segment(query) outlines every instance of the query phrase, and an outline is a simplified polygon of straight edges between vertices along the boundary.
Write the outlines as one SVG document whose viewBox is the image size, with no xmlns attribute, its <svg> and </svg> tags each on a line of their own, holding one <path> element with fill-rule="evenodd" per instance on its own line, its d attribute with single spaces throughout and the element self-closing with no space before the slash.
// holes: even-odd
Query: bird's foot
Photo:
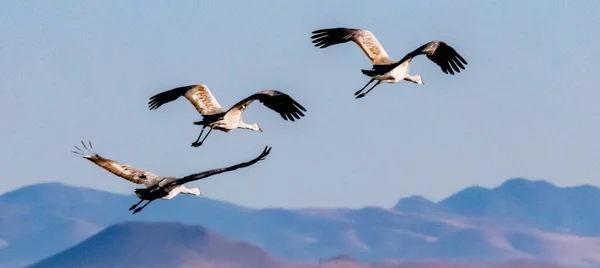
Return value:
<svg viewBox="0 0 600 268">
<path fill-rule="evenodd" d="M 197 147 L 201 146 L 203 142 L 201 140 L 200 142 L 196 141 L 197 142 L 194 142 L 190 145 L 193 147 Z"/>
<path fill-rule="evenodd" d="M 137 204 L 132 205 L 129 209 L 130 210 L 132 210 L 136 208 L 137 206 Z"/>
<path fill-rule="evenodd" d="M 365 95 L 366 94 L 362 93 L 358 95 L 357 94 L 356 99 L 358 99 L 364 97 Z"/>
<path fill-rule="evenodd" d="M 356 96 L 361 93 L 362 90 L 359 90 L 355 92 L 354 95 Z"/>
<path fill-rule="evenodd" d="M 132 214 L 135 214 L 141 211 L 143 209 L 141 208 L 136 208 L 133 212 Z"/>
</svg>

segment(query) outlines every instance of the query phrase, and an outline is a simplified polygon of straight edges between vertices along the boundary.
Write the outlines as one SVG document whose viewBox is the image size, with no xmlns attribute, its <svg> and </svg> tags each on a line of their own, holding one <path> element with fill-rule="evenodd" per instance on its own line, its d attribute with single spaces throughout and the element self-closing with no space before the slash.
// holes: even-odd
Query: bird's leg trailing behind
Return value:
<svg viewBox="0 0 600 268">
<path fill-rule="evenodd" d="M 363 97 L 367 94 L 383 81 L 379 80 L 375 85 L 365 92 L 360 94 L 356 96 L 357 100 L 359 98 L 361 98 Z"/>
<path fill-rule="evenodd" d="M 376 79 L 372 78 L 364 87 L 354 93 L 355 96 L 359 94 L 370 84 Z"/>
<path fill-rule="evenodd" d="M 141 207 L 135 209 L 132 214 L 135 214 L 139 212 L 143 209 L 154 200 L 149 200 L 148 202 Z M 141 201 L 140 202 L 141 204 Z"/>
<path fill-rule="evenodd" d="M 204 126 L 196 141 L 192 143 L 191 147 L 198 147 L 202 145 L 204 141 L 208 136 L 212 130 L 212 128 L 210 128 L 208 132 L 201 141 L 200 139 L 203 133 L 204 129 L 207 126 Z"/>
<path fill-rule="evenodd" d="M 133 205 L 129 208 L 129 210 L 133 210 L 134 209 L 141 204 L 144 200 L 143 199 L 141 200 L 137 203 Z"/>
</svg>

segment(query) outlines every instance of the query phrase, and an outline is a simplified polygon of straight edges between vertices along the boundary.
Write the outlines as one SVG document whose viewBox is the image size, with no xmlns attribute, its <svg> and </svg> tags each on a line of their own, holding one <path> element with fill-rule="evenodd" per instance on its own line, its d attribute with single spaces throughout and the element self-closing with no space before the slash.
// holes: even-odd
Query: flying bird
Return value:
<svg viewBox="0 0 600 268">
<path fill-rule="evenodd" d="M 167 177 L 151 187 L 135 189 L 136 194 L 140 200 L 138 203 L 133 205 L 129 210 L 135 209 L 133 213 L 134 214 L 140 211 L 153 201 L 160 198 L 164 198 L 170 196 L 172 191 L 182 186 L 186 183 L 206 178 L 210 176 L 250 166 L 265 158 L 271 152 L 271 147 L 266 146 L 262 153 L 257 157 L 250 161 L 231 166 L 224 168 L 219 168 L 189 175 L 181 178 Z M 137 207 L 145 200 L 149 201 L 141 207 Z"/>
<path fill-rule="evenodd" d="M 136 184 L 143 184 L 148 188 L 154 186 L 165 179 L 165 177 L 161 177 L 151 172 L 138 169 L 130 165 L 124 164 L 118 162 L 101 156 L 94 152 L 91 141 L 89 141 L 87 146 L 82 140 L 81 143 L 85 151 L 75 145 L 76 150 L 72 152 L 76 155 L 84 158 L 112 173 L 115 175 L 125 179 Z M 202 194 L 199 188 L 188 188 L 183 185 L 181 185 L 172 189 L 163 199 L 171 199 L 180 193 L 201 196 Z"/>
<path fill-rule="evenodd" d="M 175 100 L 181 96 L 187 98 L 190 102 L 203 117 L 203 121 L 194 122 L 195 125 L 203 125 L 202 130 L 196 141 L 192 143 L 192 147 L 197 147 L 201 145 L 213 129 L 227 132 L 237 128 L 246 129 L 263 132 L 258 123 L 246 124 L 242 119 L 242 114 L 245 110 L 254 100 L 258 100 L 267 107 L 280 114 L 283 119 L 294 121 L 303 116 L 306 109 L 288 95 L 282 92 L 275 90 L 263 90 L 255 93 L 240 101 L 227 110 L 221 107 L 219 103 L 206 85 L 201 84 L 199 85 L 192 85 L 175 88 L 152 96 L 149 101 L 149 109 L 153 110 L 158 108 L 164 104 Z M 208 132 L 201 141 L 203 132 L 206 127 L 210 127 Z"/>
<path fill-rule="evenodd" d="M 270 153 L 271 148 L 267 146 L 260 156 L 248 162 L 243 163 L 225 168 L 214 169 L 186 176 L 182 178 L 172 177 L 164 177 L 158 176 L 150 172 L 137 169 L 129 165 L 122 164 L 113 160 L 102 157 L 92 151 L 93 147 L 90 141 L 86 144 L 82 141 L 83 148 L 87 151 L 88 154 L 75 145 L 76 151 L 71 152 L 86 159 L 116 175 L 137 184 L 143 184 L 147 187 L 135 189 L 135 193 L 141 200 L 136 204 L 130 207 L 129 210 L 134 210 L 133 214 L 137 213 L 154 200 L 159 199 L 170 200 L 180 193 L 197 195 L 198 196 L 202 195 L 199 188 L 189 188 L 185 187 L 185 183 L 201 179 L 221 173 L 249 166 L 263 159 Z M 144 206 L 138 207 L 144 200 L 149 200 Z"/>
<path fill-rule="evenodd" d="M 351 41 L 355 42 L 364 52 L 369 58 L 373 65 L 371 70 L 361 70 L 363 74 L 371 77 L 371 80 L 361 89 L 353 94 L 358 98 L 362 98 L 378 85 L 383 82 L 394 84 L 400 80 L 404 80 L 418 84 L 424 84 L 420 75 L 409 75 L 409 65 L 413 58 L 422 54 L 438 65 L 444 73 L 454 75 L 454 72 L 460 72 L 467 63 L 462 56 L 457 53 L 456 50 L 443 41 L 432 41 L 422 45 L 413 51 L 405 55 L 400 61 L 396 62 L 391 59 L 383 47 L 372 33 L 368 30 L 348 28 L 330 28 L 313 31 L 311 36 L 312 42 L 316 47 L 325 48 L 334 45 Z M 370 89 L 362 93 L 365 88 L 375 80 L 379 80 Z"/>
</svg>

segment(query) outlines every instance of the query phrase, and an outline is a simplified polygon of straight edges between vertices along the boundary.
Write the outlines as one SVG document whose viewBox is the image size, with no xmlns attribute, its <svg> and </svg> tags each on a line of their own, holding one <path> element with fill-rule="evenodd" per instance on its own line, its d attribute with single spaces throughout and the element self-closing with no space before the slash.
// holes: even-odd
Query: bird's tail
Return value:
<svg viewBox="0 0 600 268">
<path fill-rule="evenodd" d="M 379 64 L 373 65 L 371 70 L 361 70 L 363 74 L 364 74 L 371 77 L 379 75 L 382 75 L 389 72 L 405 61 L 400 61 L 395 63 L 389 64 Z"/>
<path fill-rule="evenodd" d="M 203 119 L 202 121 L 197 121 L 192 124 L 196 125 L 200 125 L 207 126 L 212 123 L 218 121 L 222 119 L 226 113 L 218 113 L 216 114 L 212 114 L 202 115 Z"/>
<path fill-rule="evenodd" d="M 82 157 L 87 159 L 91 159 L 100 157 L 98 154 L 93 151 L 93 147 L 91 141 L 88 141 L 88 145 L 85 144 L 82 139 L 81 143 L 84 149 L 85 150 L 83 150 L 77 146 L 73 146 L 77 149 L 73 151 L 70 151 L 76 156 Z M 89 148 L 88 146 L 89 144 Z"/>
<path fill-rule="evenodd" d="M 380 73 L 374 70 L 361 70 L 362 73 L 368 76 L 372 77 L 380 74 Z"/>
<path fill-rule="evenodd" d="M 139 189 L 135 189 L 135 193 L 138 198 L 143 199 L 143 197 L 147 196 L 149 193 L 149 189 L 145 188 L 137 188 Z"/>
</svg>

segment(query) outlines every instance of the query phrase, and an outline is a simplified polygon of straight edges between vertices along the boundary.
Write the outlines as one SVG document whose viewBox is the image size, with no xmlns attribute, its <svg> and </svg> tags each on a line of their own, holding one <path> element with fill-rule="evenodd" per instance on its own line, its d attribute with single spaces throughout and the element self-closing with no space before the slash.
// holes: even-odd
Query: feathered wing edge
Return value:
<svg viewBox="0 0 600 268">
<path fill-rule="evenodd" d="M 280 114 L 281 117 L 285 120 L 289 120 L 294 121 L 304 116 L 303 111 L 306 112 L 305 108 L 287 94 L 280 91 L 274 90 L 264 90 L 257 92 L 233 105 L 227 112 L 228 112 L 234 109 L 240 109 L 241 111 L 245 110 L 250 103 L 255 100 L 259 100 L 263 105 L 272 110 Z"/>
<path fill-rule="evenodd" d="M 84 149 L 93 156 L 99 156 L 98 154 L 93 151 L 93 147 L 91 141 L 88 141 L 89 147 L 85 144 L 83 140 L 81 140 L 81 143 Z M 84 157 L 86 156 L 85 151 L 80 148 L 75 145 L 76 146 L 74 146 L 76 150 L 70 151 L 77 156 Z"/>
<path fill-rule="evenodd" d="M 440 67 L 444 73 L 454 75 L 454 72 L 459 73 L 461 69 L 465 69 L 465 65 L 469 63 L 452 47 L 442 41 L 432 41 L 423 45 L 409 53 L 396 63 L 383 65 L 373 65 L 373 70 L 361 70 L 363 74 L 370 76 L 381 75 L 386 73 L 392 70 L 406 61 L 422 54 L 426 55 L 429 59 Z"/>
<path fill-rule="evenodd" d="M 84 150 L 75 145 L 76 150 L 71 152 L 75 155 L 84 158 L 114 175 L 136 184 L 143 184 L 149 187 L 158 181 L 160 177 L 148 171 L 141 170 L 129 165 L 122 164 L 114 160 L 103 157 L 94 152 L 91 142 L 89 140 L 87 146 L 82 140 L 81 143 L 84 149 Z"/>
<path fill-rule="evenodd" d="M 271 148 L 272 147 L 266 146 L 262 153 L 257 157 L 251 160 L 252 161 L 245 162 L 235 165 L 224 168 L 220 168 L 202 172 L 189 175 L 182 178 L 174 181 L 163 186 L 164 188 L 171 187 L 184 184 L 193 181 L 199 180 L 218 174 L 250 166 L 260 161 L 265 159 L 266 156 L 270 154 Z"/>
</svg>

